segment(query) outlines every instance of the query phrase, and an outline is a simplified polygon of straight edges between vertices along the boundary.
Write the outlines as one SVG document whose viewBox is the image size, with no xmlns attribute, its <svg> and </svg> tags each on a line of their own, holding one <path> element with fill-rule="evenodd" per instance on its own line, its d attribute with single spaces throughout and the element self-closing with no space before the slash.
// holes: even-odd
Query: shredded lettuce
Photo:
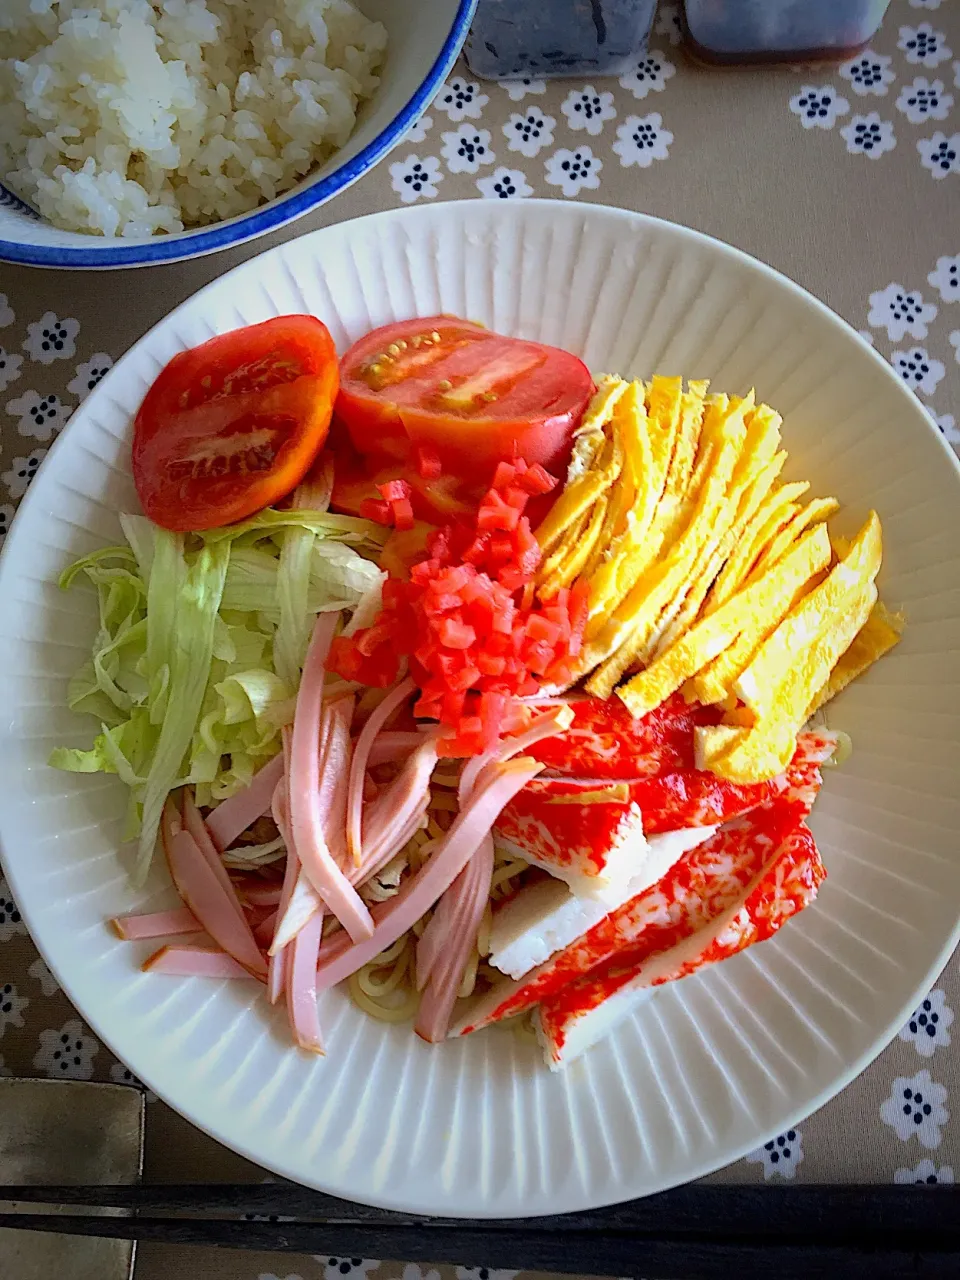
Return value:
<svg viewBox="0 0 960 1280">
<path fill-rule="evenodd" d="M 121 526 L 129 545 L 101 549 L 72 564 L 59 579 L 64 590 L 83 579 L 97 592 L 98 624 L 90 655 L 67 685 L 69 708 L 93 717 L 99 729 L 90 748 L 63 746 L 52 751 L 50 764 L 75 773 L 115 773 L 131 791 L 125 835 L 139 841 L 137 876 L 145 877 L 154 851 L 163 804 L 171 790 L 187 783 L 195 785 L 198 803 L 208 805 L 236 793 L 281 749 L 280 730 L 292 720 L 302 664 L 315 614 L 326 609 L 352 609 L 378 599 L 384 574 L 359 551 L 376 552 L 386 531 L 369 522 L 318 511 L 266 511 L 244 524 L 197 534 L 179 535 L 159 528 L 142 516 L 121 515 Z"/>
</svg>

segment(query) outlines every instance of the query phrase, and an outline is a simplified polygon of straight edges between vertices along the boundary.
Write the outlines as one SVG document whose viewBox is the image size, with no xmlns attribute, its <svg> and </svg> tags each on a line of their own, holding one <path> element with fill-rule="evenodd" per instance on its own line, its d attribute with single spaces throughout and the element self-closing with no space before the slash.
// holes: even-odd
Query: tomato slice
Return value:
<svg viewBox="0 0 960 1280">
<path fill-rule="evenodd" d="M 141 404 L 134 424 L 133 475 L 144 513 L 157 524 L 175 531 L 201 530 L 238 521 L 285 496 L 303 479 L 326 439 L 339 382 L 335 344 L 323 323 L 310 315 L 288 315 L 229 332 L 175 356 L 160 373 Z"/>
<path fill-rule="evenodd" d="M 538 343 L 498 335 L 478 325 L 448 315 L 400 322 L 373 331 L 355 344 L 342 359 L 337 414 L 344 420 L 355 448 L 362 454 L 397 463 L 411 459 L 411 471 L 416 472 L 416 459 L 426 450 L 439 459 L 441 470 L 462 474 L 482 468 L 486 484 L 497 462 L 521 456 L 529 463 L 561 471 L 570 447 L 572 433 L 595 388 L 587 367 L 571 353 Z"/>
</svg>

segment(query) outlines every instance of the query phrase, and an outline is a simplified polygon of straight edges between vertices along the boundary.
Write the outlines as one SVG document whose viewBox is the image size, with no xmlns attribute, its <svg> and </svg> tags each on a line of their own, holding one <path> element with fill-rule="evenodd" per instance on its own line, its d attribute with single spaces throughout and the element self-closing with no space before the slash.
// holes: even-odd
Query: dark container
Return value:
<svg viewBox="0 0 960 1280">
<path fill-rule="evenodd" d="M 657 0 L 479 0 L 465 52 L 468 65 L 475 74 L 486 79 L 507 79 L 619 74 L 639 60 L 646 48 Z"/>
</svg>

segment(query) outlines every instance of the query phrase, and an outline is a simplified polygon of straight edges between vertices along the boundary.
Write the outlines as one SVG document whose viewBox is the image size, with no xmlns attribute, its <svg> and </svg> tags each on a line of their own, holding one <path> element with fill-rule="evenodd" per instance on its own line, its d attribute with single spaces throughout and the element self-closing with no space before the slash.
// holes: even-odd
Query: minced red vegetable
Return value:
<svg viewBox="0 0 960 1280">
<path fill-rule="evenodd" d="M 540 561 L 540 550 L 523 510 L 530 496 L 548 493 L 558 482 L 541 467 L 519 461 L 498 464 L 492 485 L 479 505 L 474 522 L 445 526 L 428 536 L 426 557 L 411 567 L 409 583 L 390 577 L 384 585 L 382 612 L 373 625 L 350 638 L 338 637 L 330 651 L 329 668 L 344 678 L 383 688 L 397 681 L 403 657 L 422 692 L 414 708 L 418 717 L 438 720 L 449 731 L 440 742 L 441 755 L 471 756 L 493 748 L 504 730 L 515 697 L 536 695 L 542 683 L 566 683 L 570 673 L 570 661 L 579 652 L 586 618 L 586 592 L 582 586 L 562 590 L 545 603 L 524 599 Z M 408 499 L 398 488 L 402 481 L 381 486 L 384 506 L 393 509 Z"/>
</svg>

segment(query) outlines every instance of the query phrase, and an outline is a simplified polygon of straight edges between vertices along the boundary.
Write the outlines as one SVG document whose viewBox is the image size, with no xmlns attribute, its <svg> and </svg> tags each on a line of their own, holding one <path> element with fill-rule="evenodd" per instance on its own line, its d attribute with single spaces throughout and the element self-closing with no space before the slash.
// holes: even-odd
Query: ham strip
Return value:
<svg viewBox="0 0 960 1280">
<path fill-rule="evenodd" d="M 291 742 L 288 778 L 291 834 L 302 868 L 320 897 L 355 941 L 371 937 L 374 927 L 369 911 L 332 856 L 324 834 L 320 790 L 319 749 L 324 669 L 338 614 L 319 614 L 309 645 L 298 695 Z"/>
<path fill-rule="evenodd" d="M 231 888 L 232 899 L 224 891 L 220 882 L 189 831 L 181 828 L 173 802 L 168 799 L 161 825 L 165 851 L 172 878 L 185 904 L 219 946 L 256 977 L 266 979 L 267 968 L 253 935 L 242 913 L 238 916 L 235 908 L 239 906 Z"/>
<path fill-rule="evenodd" d="M 286 910 L 299 874 L 300 866 L 289 832 L 288 813 L 288 792 L 285 774 L 277 784 L 272 804 L 272 813 L 276 824 L 287 846 L 288 851 L 277 914 L 278 924 Z M 268 998 L 272 1004 L 276 1004 L 285 987 L 286 952 L 281 948 L 268 956 Z M 289 731 L 283 729 L 284 759 L 289 758 Z"/>
<path fill-rule="evenodd" d="M 423 740 L 422 732 L 406 731 L 384 731 L 379 733 L 370 748 L 367 760 L 367 768 L 371 769 L 381 764 L 405 761 L 413 751 L 417 749 Z"/>
<path fill-rule="evenodd" d="M 371 865 L 384 866 L 403 846 L 405 833 L 413 816 L 425 810 L 429 797 L 430 778 L 437 761 L 437 733 L 431 733 L 425 737 L 402 770 L 370 807 L 359 868 L 363 873 Z"/>
<path fill-rule="evenodd" d="M 444 896 L 443 902 L 453 898 L 451 926 L 444 949 L 435 964 L 421 1002 L 415 1025 L 415 1033 L 428 1042 L 437 1044 L 446 1038 L 451 1015 L 461 983 L 464 970 L 476 943 L 481 923 L 489 896 L 494 864 L 494 841 L 488 833 L 460 875 Z"/>
<path fill-rule="evenodd" d="M 278 913 L 275 909 L 261 921 L 253 930 L 254 936 L 259 946 L 264 949 L 268 948 L 274 935 Z M 269 960 L 268 962 L 268 979 L 269 975 Z"/>
<path fill-rule="evenodd" d="M 286 966 L 286 992 L 288 1016 L 295 1041 L 300 1048 L 321 1055 L 324 1051 L 320 1027 L 317 994 L 317 964 L 323 926 L 323 914 L 319 910 L 297 934 L 290 945 Z"/>
<path fill-rule="evenodd" d="M 229 900 L 240 920 L 246 919 L 235 888 L 205 825 L 190 789 L 184 788 L 182 795 L 182 814 L 184 826 L 193 838 L 200 852 L 206 861 L 221 887 L 225 896 Z"/>
<path fill-rule="evenodd" d="M 144 972 L 158 973 L 178 977 L 234 978 L 251 979 L 253 975 L 229 955 L 218 949 L 178 945 L 163 947 L 147 959 L 141 967 Z"/>
<path fill-rule="evenodd" d="M 317 989 L 325 990 L 348 977 L 391 945 L 429 909 L 452 884 L 490 829 L 501 809 L 543 766 L 538 762 L 522 758 L 494 766 L 491 779 L 478 786 L 426 863 L 403 884 L 395 896 L 374 908 L 375 929 L 372 937 L 354 945 L 341 934 L 326 940 L 321 948 Z"/>
<path fill-rule="evenodd" d="M 214 845 L 220 854 L 228 849 L 241 834 L 249 828 L 256 819 L 269 812 L 275 787 L 284 771 L 283 755 L 278 755 L 255 774 L 248 786 L 222 802 L 206 817 L 205 824 Z"/>
<path fill-rule="evenodd" d="M 203 932 L 203 927 L 187 906 L 164 911 L 147 914 L 122 916 L 111 919 L 110 923 L 117 935 L 123 940 L 132 941 Z"/>
<path fill-rule="evenodd" d="M 529 750 L 542 741 L 553 738 L 567 729 L 573 720 L 573 712 L 568 704 L 562 704 L 535 718 L 527 729 L 520 734 L 502 741 L 491 751 L 472 758 L 462 768 L 458 791 L 458 801 L 462 805 L 470 794 L 486 769 L 498 762 L 503 762 Z"/>
<path fill-rule="evenodd" d="M 347 800 L 346 833 L 347 853 L 355 864 L 359 864 L 361 857 L 363 783 L 366 770 L 369 764 L 371 750 L 379 733 L 390 717 L 414 691 L 415 683 L 410 677 L 399 683 L 378 705 L 369 716 L 357 739 L 350 767 Z"/>
</svg>

